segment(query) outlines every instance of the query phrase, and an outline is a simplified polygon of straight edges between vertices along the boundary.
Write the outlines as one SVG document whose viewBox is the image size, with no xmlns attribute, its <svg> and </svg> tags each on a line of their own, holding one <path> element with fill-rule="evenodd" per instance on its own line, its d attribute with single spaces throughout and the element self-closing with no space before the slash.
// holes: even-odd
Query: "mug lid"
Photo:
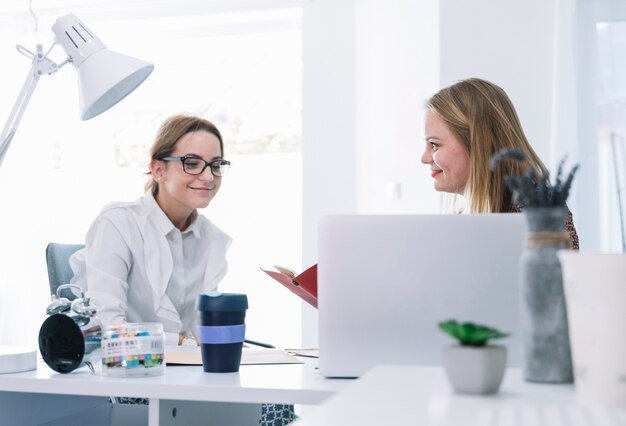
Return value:
<svg viewBox="0 0 626 426">
<path fill-rule="evenodd" d="M 196 309 L 202 311 L 240 311 L 248 309 L 248 304 L 247 295 L 236 293 L 225 293 L 214 291 L 198 294 L 196 301 Z"/>
</svg>

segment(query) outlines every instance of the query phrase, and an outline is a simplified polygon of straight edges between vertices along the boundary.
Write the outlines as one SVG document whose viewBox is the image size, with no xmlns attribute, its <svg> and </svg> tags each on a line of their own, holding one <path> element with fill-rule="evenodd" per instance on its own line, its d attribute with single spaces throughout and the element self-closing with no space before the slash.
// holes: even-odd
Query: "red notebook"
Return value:
<svg viewBox="0 0 626 426">
<path fill-rule="evenodd" d="M 283 268 L 276 268 L 279 269 L 285 270 L 285 272 L 279 272 L 262 269 L 266 273 L 301 298 L 317 309 L 317 263 L 300 274 L 296 276 Z"/>
</svg>

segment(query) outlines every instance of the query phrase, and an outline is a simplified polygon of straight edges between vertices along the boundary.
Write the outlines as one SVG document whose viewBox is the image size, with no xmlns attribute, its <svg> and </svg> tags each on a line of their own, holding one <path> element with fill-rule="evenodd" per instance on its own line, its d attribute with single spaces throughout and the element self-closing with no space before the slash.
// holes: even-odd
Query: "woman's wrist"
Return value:
<svg viewBox="0 0 626 426">
<path fill-rule="evenodd" d="M 179 336 L 178 345 L 181 346 L 198 346 L 199 344 L 196 336 L 189 334 L 180 334 Z"/>
</svg>

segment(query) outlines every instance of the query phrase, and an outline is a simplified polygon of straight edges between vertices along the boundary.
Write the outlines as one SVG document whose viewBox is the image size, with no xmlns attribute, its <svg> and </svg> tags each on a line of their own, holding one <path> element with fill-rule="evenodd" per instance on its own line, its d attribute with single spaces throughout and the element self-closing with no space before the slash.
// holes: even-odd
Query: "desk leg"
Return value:
<svg viewBox="0 0 626 426">
<path fill-rule="evenodd" d="M 207 402 L 197 401 L 161 400 L 150 399 L 149 416 L 149 426 L 173 426 L 177 425 L 192 426 L 240 426 L 244 425 L 258 426 L 261 416 L 261 404 L 241 403 Z"/>
<path fill-rule="evenodd" d="M 156 398 L 149 398 L 148 417 L 148 426 L 159 426 L 159 418 L 160 400 Z"/>
</svg>

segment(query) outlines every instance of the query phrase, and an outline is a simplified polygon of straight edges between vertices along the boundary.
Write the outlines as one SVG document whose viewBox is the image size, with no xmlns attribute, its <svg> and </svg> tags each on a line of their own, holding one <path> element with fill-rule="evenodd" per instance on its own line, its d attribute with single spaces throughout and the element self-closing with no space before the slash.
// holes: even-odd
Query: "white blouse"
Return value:
<svg viewBox="0 0 626 426">
<path fill-rule="evenodd" d="M 202 292 L 214 290 L 227 271 L 226 252 L 233 240 L 202 215 L 197 215 L 192 224 L 182 233 L 175 227 L 158 205 L 150 192 L 146 193 L 135 202 L 110 204 L 104 208 L 91 226 L 86 237 L 86 247 L 73 255 L 69 260 L 75 276 L 71 281 L 85 289 L 104 326 L 111 324 L 129 322 L 161 322 L 166 333 L 167 344 L 176 344 L 179 334 L 197 334 L 197 314 L 195 310 L 196 296 Z"/>
</svg>

